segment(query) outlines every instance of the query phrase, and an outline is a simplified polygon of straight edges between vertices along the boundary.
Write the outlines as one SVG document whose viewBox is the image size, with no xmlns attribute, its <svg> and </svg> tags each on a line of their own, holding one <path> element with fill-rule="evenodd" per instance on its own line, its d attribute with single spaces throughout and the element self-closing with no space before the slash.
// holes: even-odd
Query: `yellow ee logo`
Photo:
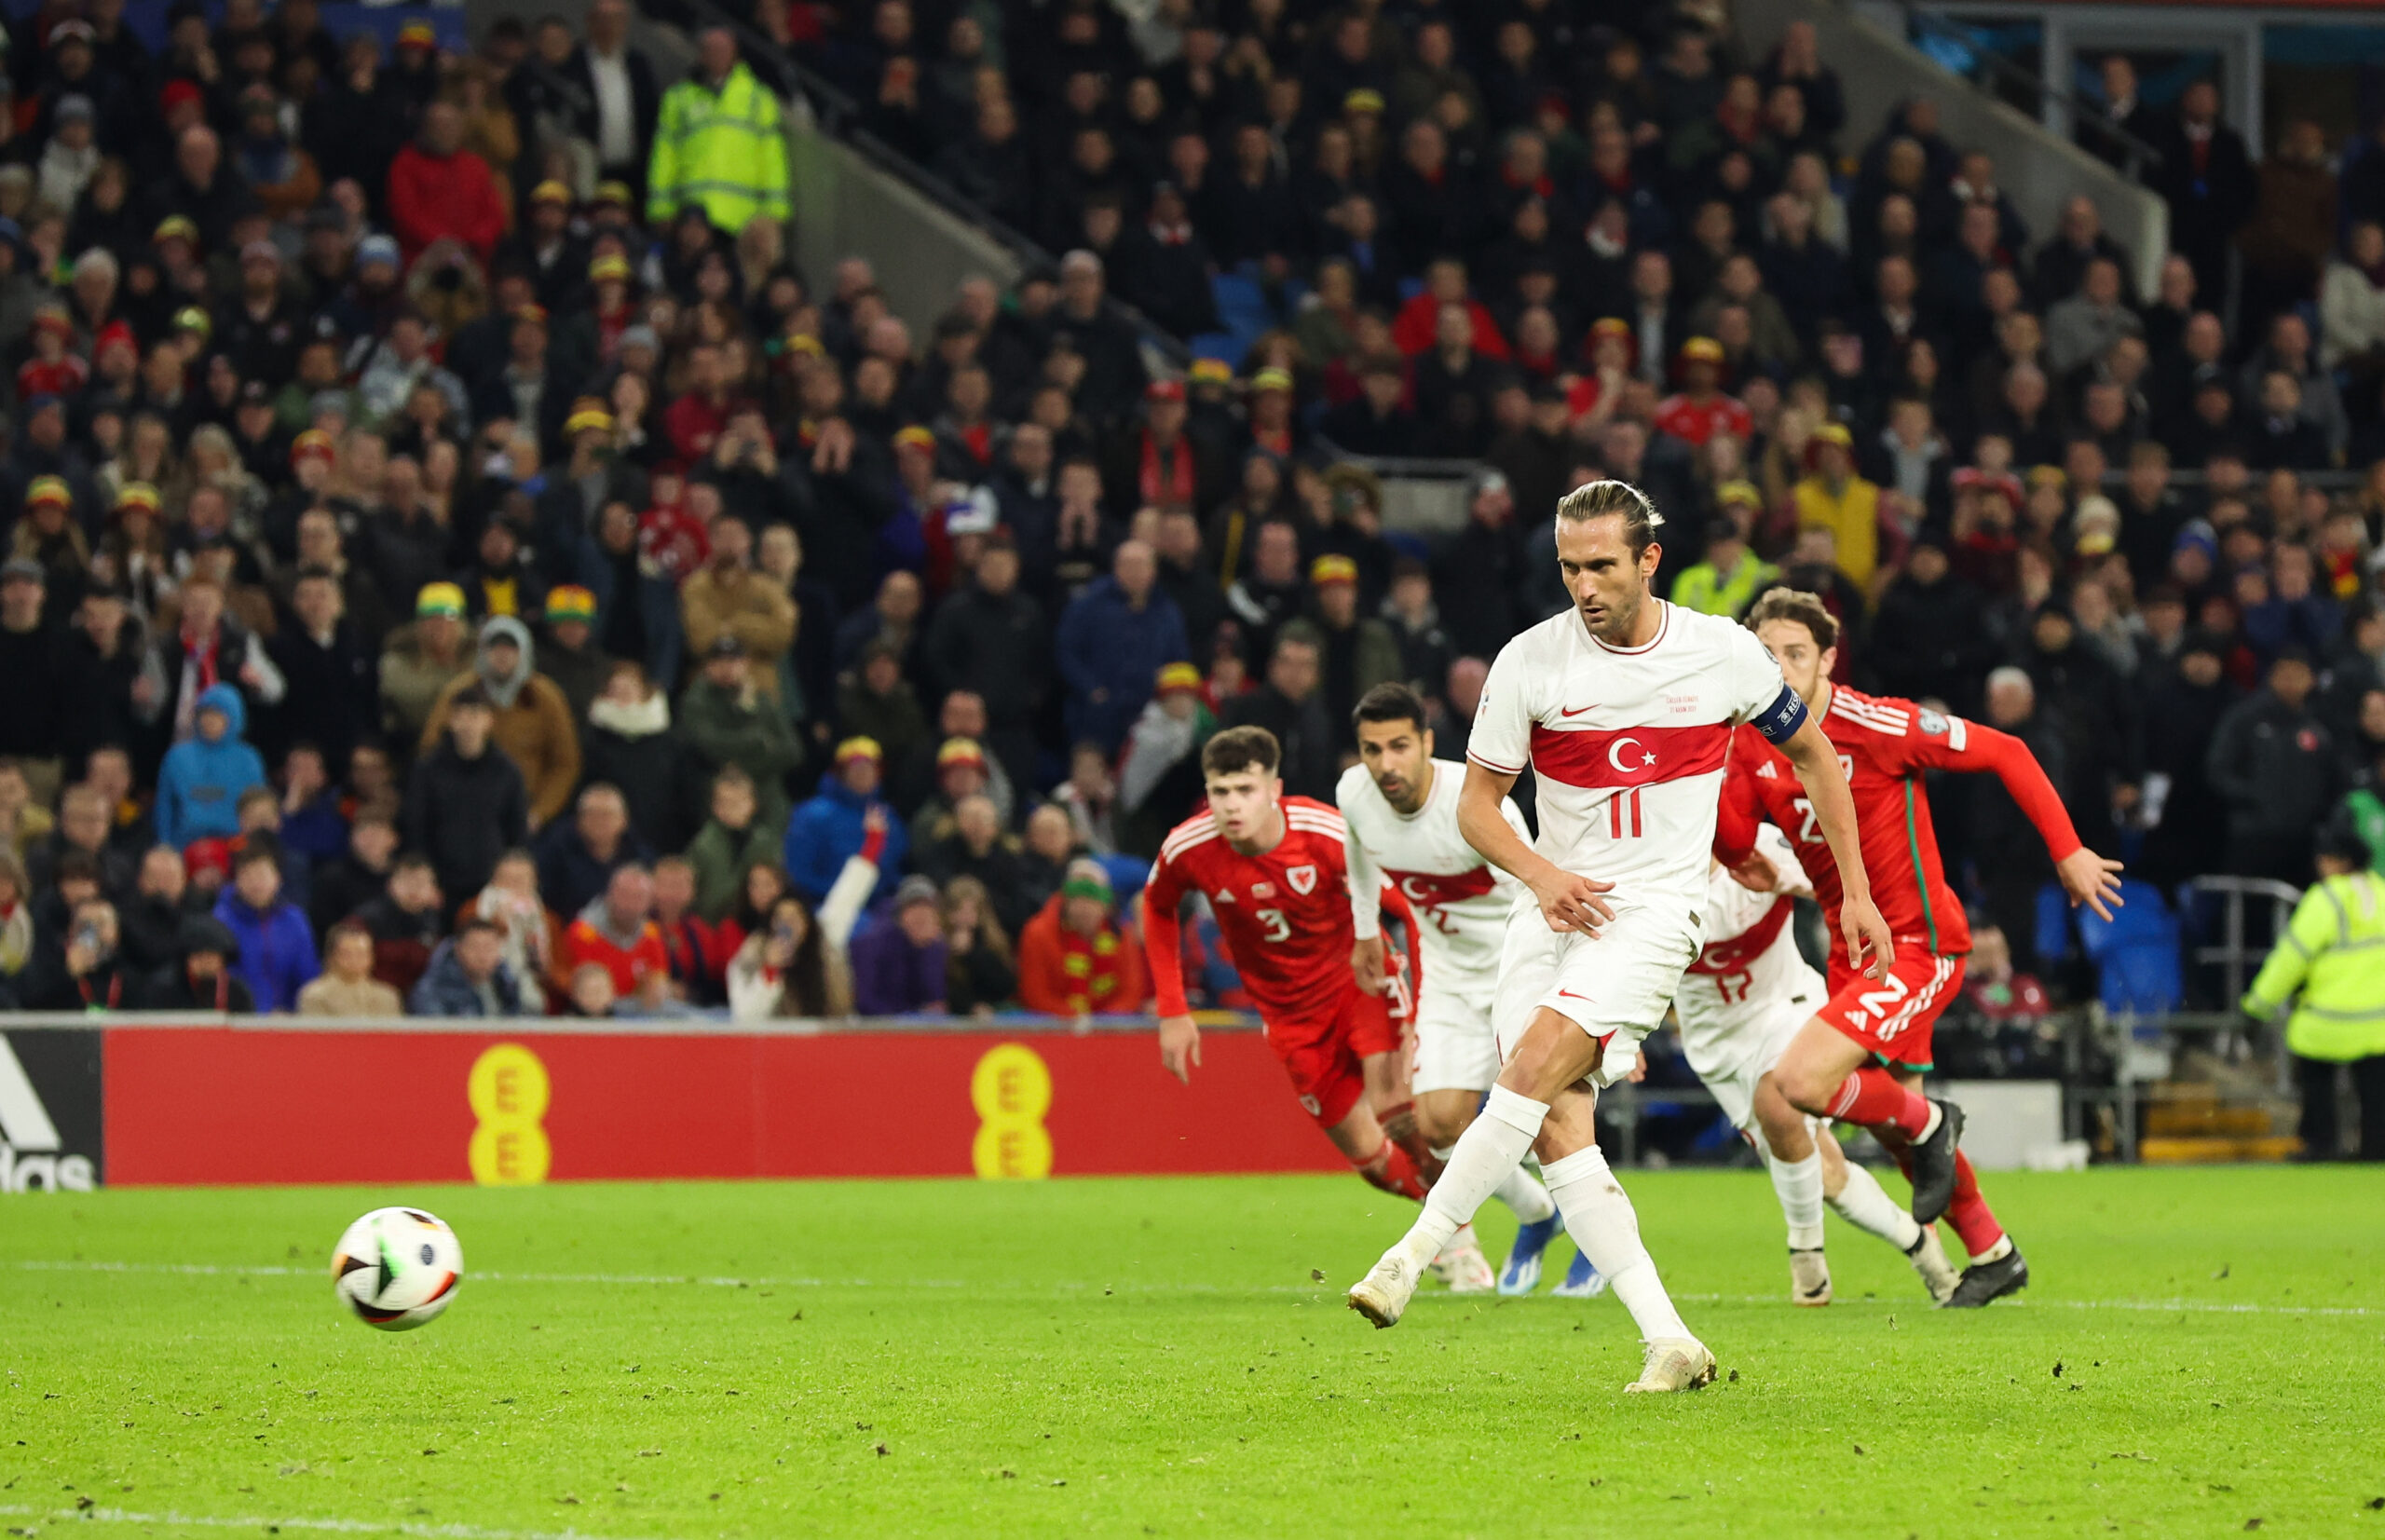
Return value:
<svg viewBox="0 0 2385 1540">
<path fill-rule="evenodd" d="M 551 1144 L 540 1123 L 550 1104 L 551 1089 L 548 1074 L 540 1059 L 526 1046 L 510 1043 L 492 1045 L 478 1057 L 468 1075 L 468 1101 L 478 1123 L 469 1144 L 469 1165 L 475 1182 L 484 1185 L 535 1185 L 545 1181 L 551 1164 Z"/>
<path fill-rule="evenodd" d="M 973 1163 L 979 1178 L 1039 1179 L 1049 1176 L 1054 1148 L 1042 1121 L 1052 1104 L 1052 1083 L 1049 1070 L 1041 1056 L 1023 1044 L 1012 1043 L 992 1047 L 977 1062 L 971 1078 L 971 1101 L 982 1123 L 973 1141 Z"/>
</svg>

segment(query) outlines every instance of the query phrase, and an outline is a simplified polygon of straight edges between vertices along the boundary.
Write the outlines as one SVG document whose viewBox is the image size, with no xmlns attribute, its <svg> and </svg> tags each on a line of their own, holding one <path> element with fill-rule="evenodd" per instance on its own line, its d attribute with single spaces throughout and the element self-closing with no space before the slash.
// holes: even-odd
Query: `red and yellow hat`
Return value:
<svg viewBox="0 0 2385 1540">
<path fill-rule="evenodd" d="M 72 509 L 75 500 L 71 487 L 62 478 L 53 475 L 45 475 L 34 478 L 28 486 L 23 504 L 28 510 L 46 505 Z"/>
<path fill-rule="evenodd" d="M 124 484 L 117 493 L 112 505 L 114 512 L 120 513 L 138 511 L 156 518 L 161 510 L 161 501 L 157 487 L 145 482 L 132 482 Z"/>
<path fill-rule="evenodd" d="M 593 621 L 597 612 L 597 601 L 593 592 L 583 586 L 566 584 L 554 588 L 548 595 L 545 611 L 546 620 L 552 624 L 572 621 Z"/>
<path fill-rule="evenodd" d="M 574 437 L 584 431 L 611 432 L 615 425 L 614 419 L 602 402 L 593 397 L 577 401 L 563 429 L 566 437 Z"/>
<path fill-rule="evenodd" d="M 291 451 L 291 461 L 293 466 L 308 458 L 319 458 L 326 462 L 336 463 L 337 453 L 334 442 L 329 432 L 311 429 L 299 433 L 293 440 Z"/>
<path fill-rule="evenodd" d="M 895 448 L 910 448 L 933 454 L 937 444 L 933 431 L 923 426 L 912 425 L 900 429 L 892 437 Z"/>
<path fill-rule="evenodd" d="M 592 282 L 613 281 L 628 282 L 633 275 L 632 266 L 626 257 L 617 252 L 609 252 L 593 258 L 589 268 L 589 277 Z"/>
<path fill-rule="evenodd" d="M 1198 669 L 1191 663 L 1179 661 L 1164 665 L 1157 673 L 1156 684 L 1157 693 L 1163 695 L 1179 691 L 1198 693 L 1204 689 L 1205 682 Z"/>
<path fill-rule="evenodd" d="M 437 44 L 436 30 L 429 23 L 424 21 L 413 21 L 402 25 L 397 35 L 396 46 L 400 48 L 414 47 L 435 49 Z"/>
<path fill-rule="evenodd" d="M 1726 361 L 1726 353 L 1722 344 L 1714 338 L 1704 336 L 1693 336 L 1685 341 L 1681 349 L 1680 356 L 1682 361 L 1721 364 Z"/>
<path fill-rule="evenodd" d="M 1354 560 L 1346 555 L 1328 554 L 1317 557 L 1310 567 L 1311 583 L 1320 587 L 1337 584 L 1355 585 L 1358 579 L 1358 571 Z"/>
<path fill-rule="evenodd" d="M 975 739 L 957 736 L 946 740 L 940 746 L 936 757 L 936 767 L 939 771 L 956 766 L 966 766 L 983 770 L 988 762 L 983 748 Z"/>
<path fill-rule="evenodd" d="M 866 760 L 872 763 L 882 763 L 883 753 L 880 745 L 873 737 L 856 735 L 844 740 L 838 744 L 834 756 L 834 763 L 839 767 L 852 760 Z"/>
<path fill-rule="evenodd" d="M 547 179 L 536 184 L 530 195 L 530 203 L 553 203 L 568 207 L 575 201 L 568 186 L 560 180 Z"/>
</svg>

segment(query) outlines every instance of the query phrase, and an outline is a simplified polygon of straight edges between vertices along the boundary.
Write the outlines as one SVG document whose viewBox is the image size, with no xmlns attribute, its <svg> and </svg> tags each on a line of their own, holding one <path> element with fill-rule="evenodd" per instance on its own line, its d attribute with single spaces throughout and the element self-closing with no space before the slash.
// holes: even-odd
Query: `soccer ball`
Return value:
<svg viewBox="0 0 2385 1540">
<path fill-rule="evenodd" d="M 332 1266 L 336 1296 L 365 1324 L 386 1331 L 410 1331 L 443 1314 L 457 1293 L 462 1272 L 460 1246 L 453 1231 L 438 1218 L 417 1208 L 388 1207 L 369 1212 L 350 1225 L 338 1241 Z"/>
</svg>

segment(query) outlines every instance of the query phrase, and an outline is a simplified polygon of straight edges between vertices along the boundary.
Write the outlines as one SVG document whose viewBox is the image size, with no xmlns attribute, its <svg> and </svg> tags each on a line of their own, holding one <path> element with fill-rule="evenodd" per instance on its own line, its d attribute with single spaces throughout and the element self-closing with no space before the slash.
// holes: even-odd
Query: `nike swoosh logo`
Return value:
<svg viewBox="0 0 2385 1540">
<path fill-rule="evenodd" d="M 1593 1002 L 1593 998 L 1574 992 L 1561 989 L 1558 993 L 1560 998 L 1581 1000 L 1588 1002 Z"/>
<path fill-rule="evenodd" d="M 1818 1298 L 1827 1291 L 1827 1286 L 1821 1286 L 1804 1291 L 1802 1297 L 1807 1299 Z"/>
<path fill-rule="evenodd" d="M 1597 709 L 1596 704 L 1592 706 L 1580 708 L 1560 708 L 1560 716 L 1568 718 Z"/>
</svg>

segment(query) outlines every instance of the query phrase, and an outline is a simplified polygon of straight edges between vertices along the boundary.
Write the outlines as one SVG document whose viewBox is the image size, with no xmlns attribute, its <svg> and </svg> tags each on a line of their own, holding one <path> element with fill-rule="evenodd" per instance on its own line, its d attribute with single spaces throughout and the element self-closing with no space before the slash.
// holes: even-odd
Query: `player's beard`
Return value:
<svg viewBox="0 0 2385 1540">
<path fill-rule="evenodd" d="M 1628 595 L 1621 599 L 1606 604 L 1602 618 L 1595 620 L 1577 605 L 1577 612 L 1582 614 L 1586 629 L 1594 638 L 1613 646 L 1626 646 L 1635 628 L 1643 595 Z"/>
</svg>

